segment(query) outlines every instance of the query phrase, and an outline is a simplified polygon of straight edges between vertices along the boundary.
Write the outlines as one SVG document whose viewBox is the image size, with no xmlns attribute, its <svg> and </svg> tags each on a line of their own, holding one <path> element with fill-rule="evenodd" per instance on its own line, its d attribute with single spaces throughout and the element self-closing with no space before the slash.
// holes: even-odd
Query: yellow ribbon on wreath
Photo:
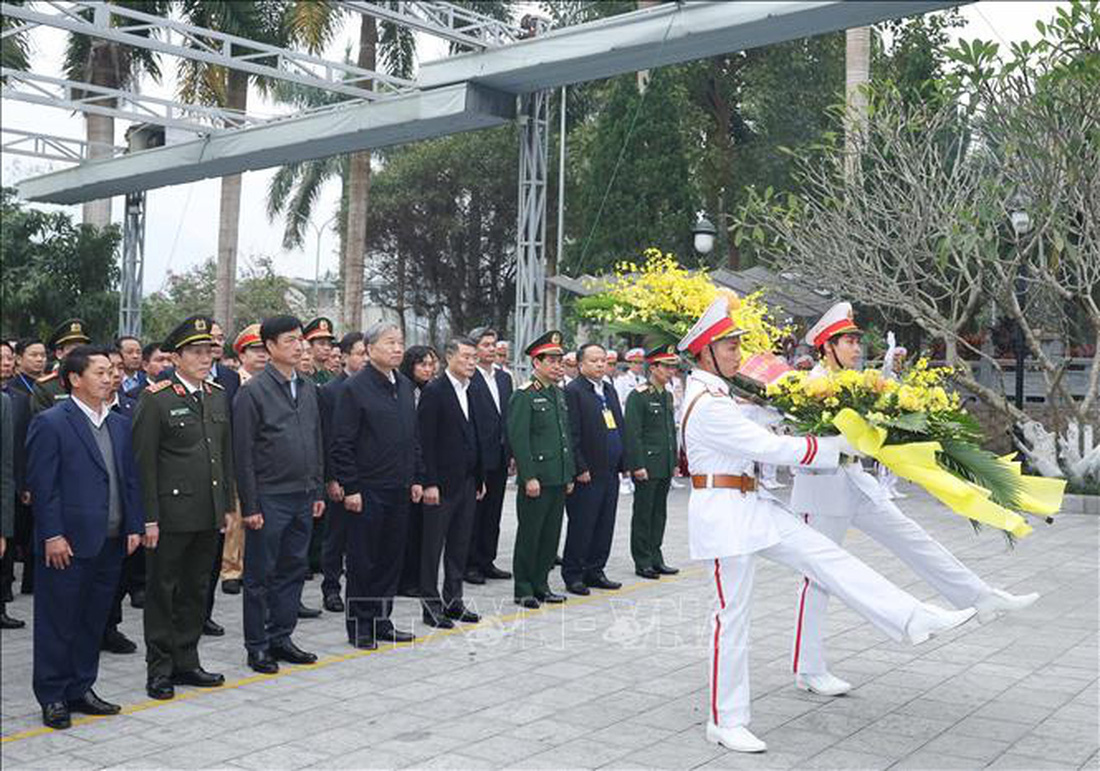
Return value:
<svg viewBox="0 0 1100 771">
<path fill-rule="evenodd" d="M 833 423 L 859 452 L 877 460 L 898 476 L 915 482 L 957 514 L 1008 532 L 1017 537 L 1023 537 L 1033 530 L 1023 517 L 991 500 L 989 490 L 951 474 L 938 464 L 935 454 L 942 448 L 938 442 L 918 442 L 886 446 L 887 430 L 873 426 L 851 408 L 845 408 L 834 418 Z M 1030 513 L 1051 515 L 1060 511 L 1065 480 L 1026 476 L 1021 473 L 1020 464 L 1001 458 L 1021 479 L 1021 509 Z"/>
</svg>

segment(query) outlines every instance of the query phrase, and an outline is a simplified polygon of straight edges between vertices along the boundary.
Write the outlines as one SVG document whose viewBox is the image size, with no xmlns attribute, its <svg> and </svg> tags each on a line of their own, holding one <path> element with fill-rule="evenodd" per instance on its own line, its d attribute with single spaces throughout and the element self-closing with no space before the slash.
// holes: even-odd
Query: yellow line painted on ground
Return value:
<svg viewBox="0 0 1100 771">
<path fill-rule="evenodd" d="M 155 708 L 168 706 L 222 691 L 240 688 L 259 682 L 269 681 L 299 672 L 318 669 L 344 662 L 401 648 L 414 647 L 454 635 L 463 635 L 489 624 L 499 625 L 544 614 L 552 610 L 563 612 L 569 608 L 613 598 L 647 588 L 655 588 L 703 574 L 703 569 L 688 569 L 675 576 L 665 577 L 657 581 L 639 581 L 614 591 L 604 591 L 584 597 L 571 597 L 568 602 L 555 606 L 546 603 L 537 609 L 525 609 L 504 615 L 487 617 L 477 624 L 456 625 L 453 629 L 435 631 L 408 643 L 384 645 L 372 650 L 354 650 L 349 653 L 329 656 L 309 665 L 281 666 L 278 673 L 268 675 L 258 674 L 242 678 L 215 688 L 180 691 L 171 700 L 148 700 L 124 707 L 121 711 L 121 715 L 131 715 Z M 7 744 L 57 732 L 57 729 L 42 726 L 1 737 L 0 744 Z M 72 720 L 74 727 L 118 716 L 83 716 Z"/>
</svg>

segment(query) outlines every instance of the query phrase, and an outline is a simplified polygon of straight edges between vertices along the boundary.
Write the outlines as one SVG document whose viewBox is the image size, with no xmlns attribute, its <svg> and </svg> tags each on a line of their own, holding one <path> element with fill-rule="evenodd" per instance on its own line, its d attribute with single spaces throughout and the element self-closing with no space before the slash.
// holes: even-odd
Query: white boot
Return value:
<svg viewBox="0 0 1100 771">
<path fill-rule="evenodd" d="M 947 611 L 927 603 L 922 603 L 914 612 L 907 625 L 906 632 L 909 641 L 914 645 L 918 645 L 939 634 L 962 625 L 974 617 L 977 611 L 974 607 L 955 611 Z"/>
<path fill-rule="evenodd" d="M 723 746 L 733 751 L 749 753 L 757 753 L 766 751 L 767 747 L 766 743 L 758 738 L 744 726 L 720 727 L 708 721 L 706 728 L 706 741 Z"/>
<path fill-rule="evenodd" d="M 1028 607 L 1039 599 L 1040 594 L 1035 592 L 1024 595 L 1015 595 L 994 588 L 990 593 L 976 602 L 974 606 L 977 610 L 979 622 L 984 624 L 995 620 L 1006 613 Z"/>
<path fill-rule="evenodd" d="M 796 674 L 796 687 L 823 696 L 837 696 L 845 694 L 851 690 L 851 684 L 829 673 L 825 672 L 817 674 Z"/>
</svg>

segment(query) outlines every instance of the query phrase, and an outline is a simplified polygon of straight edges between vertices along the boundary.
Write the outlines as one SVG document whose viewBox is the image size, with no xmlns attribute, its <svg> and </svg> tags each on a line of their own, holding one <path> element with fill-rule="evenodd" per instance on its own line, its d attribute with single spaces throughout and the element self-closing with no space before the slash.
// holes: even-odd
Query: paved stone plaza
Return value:
<svg viewBox="0 0 1100 771">
<path fill-rule="evenodd" d="M 706 709 L 707 616 L 712 593 L 710 572 L 686 560 L 686 490 L 673 491 L 665 557 L 686 571 L 655 583 L 634 577 L 628 553 L 629 498 L 622 499 L 610 576 L 625 581 L 625 588 L 533 612 L 517 612 L 508 581 L 467 589 L 474 607 L 488 617 L 479 625 L 426 636 L 411 646 L 362 653 L 347 646 L 342 622 L 332 615 L 300 623 L 296 641 L 322 658 L 314 667 L 286 667 L 278 676 L 258 676 L 247 669 L 241 639 L 241 600 L 219 594 L 215 617 L 229 630 L 224 638 L 204 638 L 201 648 L 205 668 L 226 673 L 227 686 L 209 693 L 181 687 L 174 702 L 151 702 L 144 693 L 143 648 L 131 656 L 104 655 L 97 692 L 124 705 L 124 716 L 81 720 L 65 733 L 44 730 L 30 688 L 32 652 L 30 627 L 2 636 L 2 768 L 251 768 L 639 768 L 1098 768 L 1098 517 L 1064 514 L 1053 527 L 1040 527 L 1013 550 L 992 530 L 975 536 L 969 525 L 911 488 L 901 506 L 990 583 L 1017 592 L 1042 591 L 1041 602 L 1015 616 L 984 627 L 975 623 L 916 648 L 892 642 L 837 603 L 829 620 L 833 671 L 856 686 L 846 698 L 826 699 L 795 690 L 788 669 L 797 576 L 763 560 L 757 571 L 752 636 L 753 728 L 771 747 L 761 757 L 729 753 L 702 740 Z M 932 591 L 865 536 L 854 531 L 847 542 L 855 553 L 923 599 Z M 397 617 L 425 635 L 413 600 L 399 600 Z M 140 613 L 126 606 L 124 631 L 141 644 Z M 510 549 L 514 528 L 514 492 L 510 489 L 502 542 Z M 31 598 L 18 596 L 8 611 L 30 622 Z M 319 607 L 319 581 L 306 586 L 306 602 Z"/>
</svg>

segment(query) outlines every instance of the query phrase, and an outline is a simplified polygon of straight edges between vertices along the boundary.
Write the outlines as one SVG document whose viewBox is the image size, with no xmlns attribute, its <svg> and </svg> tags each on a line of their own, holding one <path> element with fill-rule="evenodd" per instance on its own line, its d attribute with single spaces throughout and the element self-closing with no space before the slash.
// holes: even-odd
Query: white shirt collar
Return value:
<svg viewBox="0 0 1100 771">
<path fill-rule="evenodd" d="M 703 369 L 696 369 L 691 372 L 691 377 L 701 382 L 708 387 L 716 388 L 720 390 L 724 393 L 729 394 L 730 388 L 728 383 L 722 378 Z"/>
<path fill-rule="evenodd" d="M 584 376 L 584 379 L 588 381 L 596 389 L 597 393 L 602 393 L 602 387 L 605 381 L 602 380 L 598 381 Z"/>
<path fill-rule="evenodd" d="M 71 399 L 88 418 L 97 429 L 101 426 L 106 419 L 109 412 L 105 405 L 101 404 L 99 413 L 94 411 L 80 399 L 73 395 Z"/>
<path fill-rule="evenodd" d="M 492 364 L 488 367 L 484 367 L 478 363 L 478 369 L 487 380 L 495 380 L 495 373 L 497 368 L 497 364 Z"/>
<path fill-rule="evenodd" d="M 193 394 L 197 391 L 199 391 L 199 386 L 194 386 L 185 378 L 177 374 L 177 378 L 187 391 L 189 395 Z"/>
<path fill-rule="evenodd" d="M 463 382 L 457 378 L 447 369 L 445 371 L 446 375 L 456 390 L 464 393 L 469 386 L 469 380 Z"/>
</svg>

